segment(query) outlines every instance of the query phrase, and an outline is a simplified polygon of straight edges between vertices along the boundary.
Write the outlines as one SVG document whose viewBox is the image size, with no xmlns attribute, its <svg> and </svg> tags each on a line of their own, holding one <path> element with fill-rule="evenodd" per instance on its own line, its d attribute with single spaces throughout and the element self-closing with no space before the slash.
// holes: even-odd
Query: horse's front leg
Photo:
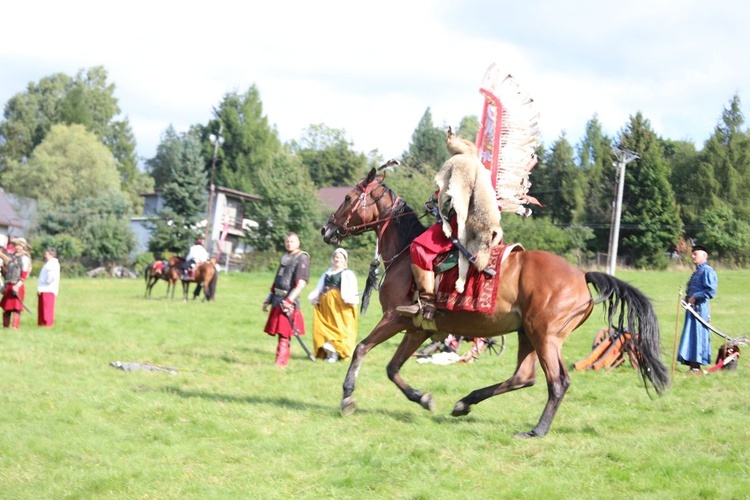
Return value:
<svg viewBox="0 0 750 500">
<path fill-rule="evenodd" d="M 394 382 L 409 400 L 417 403 L 430 411 L 434 411 L 436 404 L 433 397 L 429 393 L 425 393 L 413 388 L 406 383 L 398 372 L 405 362 L 424 342 L 434 332 L 426 331 L 418 331 L 405 334 L 396 352 L 387 367 L 387 374 L 389 379 Z"/>
<path fill-rule="evenodd" d="M 359 343 L 354 350 L 351 360 L 343 385 L 343 395 L 340 409 L 342 415 L 350 415 L 355 409 L 355 400 L 352 395 L 355 389 L 355 385 L 361 364 L 364 358 L 371 349 L 392 337 L 412 324 L 411 319 L 402 317 L 394 312 L 383 315 L 383 317 L 368 336 Z"/>
</svg>

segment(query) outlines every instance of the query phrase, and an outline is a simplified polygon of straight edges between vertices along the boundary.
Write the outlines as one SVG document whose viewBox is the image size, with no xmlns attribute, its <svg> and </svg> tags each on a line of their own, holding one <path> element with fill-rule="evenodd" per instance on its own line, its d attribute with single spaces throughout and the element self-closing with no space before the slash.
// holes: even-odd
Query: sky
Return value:
<svg viewBox="0 0 750 500">
<path fill-rule="evenodd" d="M 0 11 L 0 105 L 46 76 L 60 72 L 71 75 L 94 66 L 105 66 L 123 114 L 132 126 L 141 160 L 153 157 L 161 136 L 170 124 L 181 133 L 194 124 L 206 124 L 226 93 L 257 87 L 265 114 L 284 142 L 300 139 L 309 125 L 320 124 L 345 131 L 355 150 L 365 153 L 377 149 L 384 158 L 399 157 L 408 148 L 412 133 L 429 107 L 435 126 L 458 126 L 464 116 L 482 114 L 482 99 L 478 89 L 484 72 L 493 62 L 503 67 L 536 100 L 543 143 L 549 145 L 563 134 L 574 145 L 581 140 L 587 122 L 596 115 L 608 135 L 616 135 L 639 110 L 662 138 L 693 141 L 699 150 L 712 133 L 733 95 L 739 95 L 746 116 L 750 99 L 750 3 L 737 1 L 633 0 L 628 2 L 536 0 L 381 0 L 374 2 L 327 0 L 277 0 L 265 2 L 132 0 L 128 2 L 30 0 L 26 2 L 7 2 Z"/>
</svg>

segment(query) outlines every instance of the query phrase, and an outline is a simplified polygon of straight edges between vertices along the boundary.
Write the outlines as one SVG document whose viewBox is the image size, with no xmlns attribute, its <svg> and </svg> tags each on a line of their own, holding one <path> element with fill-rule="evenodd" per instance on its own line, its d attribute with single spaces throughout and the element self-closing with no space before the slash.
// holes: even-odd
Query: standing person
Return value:
<svg viewBox="0 0 750 500">
<path fill-rule="evenodd" d="M 299 296 L 309 279 L 310 256 L 300 249 L 300 240 L 296 233 L 288 232 L 285 239 L 285 247 L 287 252 L 281 259 L 271 291 L 262 305 L 262 310 L 266 312 L 270 304 L 271 310 L 264 331 L 271 336 L 278 335 L 278 342 L 276 356 L 276 365 L 280 367 L 287 366 L 290 356 L 290 339 L 294 334 L 295 328 L 301 336 L 305 334 L 304 320 L 299 305 Z"/>
<path fill-rule="evenodd" d="M 181 278 L 187 280 L 192 279 L 192 272 L 199 265 L 209 260 L 209 256 L 207 250 L 203 245 L 203 241 L 201 237 L 195 239 L 195 244 L 190 249 L 185 259 L 185 262 L 183 268 L 183 277 Z"/>
<path fill-rule="evenodd" d="M 309 294 L 308 299 L 314 306 L 313 331 L 314 354 L 319 358 L 323 358 L 332 363 L 340 359 L 345 359 L 350 357 L 356 345 L 358 326 L 357 308 L 358 300 L 358 289 L 355 273 L 348 268 L 348 253 L 342 248 L 337 248 L 333 253 L 331 261 L 332 266 L 322 274 L 314 290 Z"/>
<path fill-rule="evenodd" d="M 51 247 L 46 249 L 44 255 L 45 263 L 39 273 L 37 290 L 38 298 L 38 326 L 52 327 L 54 323 L 54 317 L 56 297 L 59 291 L 60 271 L 60 265 L 57 258 L 56 249 Z"/>
<path fill-rule="evenodd" d="M 24 307 L 23 301 L 25 297 L 25 281 L 31 270 L 31 259 L 29 255 L 30 248 L 25 239 L 20 237 L 10 240 L 14 248 L 14 252 L 12 256 L 8 257 L 4 255 L 0 256 L 7 266 L 5 281 L 2 298 L 0 301 L 0 307 L 3 311 L 3 327 L 6 328 L 10 326 L 14 329 L 18 329 L 20 325 L 20 315 Z"/>
<path fill-rule="evenodd" d="M 718 279 L 714 269 L 709 266 L 707 262 L 708 255 L 705 247 L 701 245 L 694 245 L 692 251 L 692 261 L 696 267 L 688 282 L 686 290 L 687 303 L 691 305 L 696 312 L 706 323 L 710 323 L 710 309 L 708 301 L 714 297 L 717 291 Z M 678 361 L 689 366 L 691 372 L 700 372 L 702 365 L 711 364 L 711 356 L 710 331 L 697 320 L 690 312 L 686 311 L 684 325 L 678 351 Z"/>
</svg>

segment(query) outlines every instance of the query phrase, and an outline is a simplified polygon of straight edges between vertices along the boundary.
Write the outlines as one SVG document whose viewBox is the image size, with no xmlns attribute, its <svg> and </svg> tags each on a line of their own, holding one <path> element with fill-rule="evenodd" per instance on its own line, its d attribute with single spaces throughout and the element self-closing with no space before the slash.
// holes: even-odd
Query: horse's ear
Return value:
<svg viewBox="0 0 750 500">
<path fill-rule="evenodd" d="M 398 160 L 394 159 L 390 159 L 385 163 L 378 168 L 377 171 L 381 171 L 390 167 L 394 166 L 399 165 L 399 164 Z"/>
<path fill-rule="evenodd" d="M 377 173 L 377 169 L 373 167 L 369 172 L 365 179 L 364 184 L 367 185 L 373 181 L 376 177 Z"/>
</svg>

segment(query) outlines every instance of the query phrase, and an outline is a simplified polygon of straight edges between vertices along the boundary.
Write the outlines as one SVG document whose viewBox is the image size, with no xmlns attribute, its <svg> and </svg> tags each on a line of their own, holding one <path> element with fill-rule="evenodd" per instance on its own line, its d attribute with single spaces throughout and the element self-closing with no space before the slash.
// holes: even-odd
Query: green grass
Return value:
<svg viewBox="0 0 750 500">
<path fill-rule="evenodd" d="M 54 329 L 36 328 L 34 318 L 24 313 L 20 331 L 0 330 L 0 498 L 439 498 L 745 498 L 750 496 L 750 386 L 747 357 L 740 358 L 739 370 L 689 378 L 681 366 L 664 398 L 650 399 L 635 371 L 625 366 L 609 372 L 571 372 L 572 384 L 545 439 L 521 440 L 511 437 L 536 425 L 547 397 L 545 384 L 486 400 L 461 419 L 448 416 L 454 403 L 470 391 L 508 378 L 514 369 L 516 337 L 509 335 L 503 356 L 482 355 L 475 364 L 442 366 L 407 363 L 401 373 L 412 386 L 433 393 L 439 404 L 433 415 L 407 400 L 387 378 L 384 369 L 400 340 L 397 336 L 369 353 L 356 383 L 357 412 L 345 419 L 338 414 L 341 386 L 348 364 L 310 363 L 294 341 L 290 366 L 284 371 L 274 367 L 275 340 L 262 332 L 266 316 L 260 310 L 273 274 L 221 274 L 215 304 L 164 300 L 165 283 L 158 283 L 150 300 L 143 299 L 143 280 L 66 279 L 62 283 Z M 652 298 L 660 320 L 665 364 L 671 366 L 678 287 L 686 282 L 690 272 L 619 272 L 617 276 L 639 287 Z M 713 324 L 733 336 L 749 334 L 750 271 L 719 271 L 719 296 L 712 302 Z M 604 319 L 600 308 L 565 344 L 567 366 L 586 355 Z M 124 372 L 108 365 L 117 360 L 179 367 L 178 373 Z M 369 313 L 360 320 L 360 340 L 377 323 L 379 307 L 374 296 Z M 307 328 L 311 329 L 311 309 L 304 303 Z M 721 343 L 713 337 L 714 353 Z"/>
</svg>

